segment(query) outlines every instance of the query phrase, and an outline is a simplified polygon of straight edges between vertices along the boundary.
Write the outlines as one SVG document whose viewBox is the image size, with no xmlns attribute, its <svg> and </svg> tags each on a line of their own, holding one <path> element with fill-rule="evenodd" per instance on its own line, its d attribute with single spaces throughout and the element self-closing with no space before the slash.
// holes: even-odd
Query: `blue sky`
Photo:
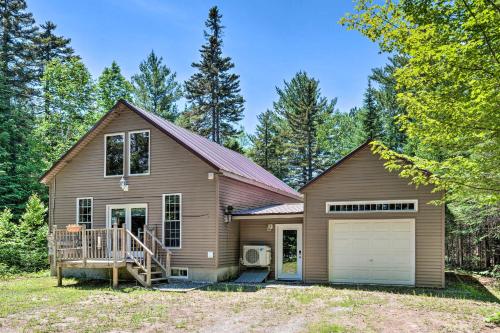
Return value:
<svg viewBox="0 0 500 333">
<path fill-rule="evenodd" d="M 128 78 L 137 72 L 139 64 L 152 49 L 164 58 L 167 65 L 177 73 L 179 81 L 187 80 L 193 72 L 191 62 L 199 60 L 199 49 L 203 42 L 204 22 L 211 6 L 218 5 L 223 16 L 223 23 L 226 27 L 224 39 L 224 53 L 232 58 L 236 66 L 235 71 L 240 75 L 242 94 L 246 100 L 243 124 L 248 133 L 253 131 L 257 121 L 256 115 L 271 107 L 276 97 L 275 86 L 281 86 L 284 80 L 290 80 L 297 71 L 304 70 L 319 80 L 323 94 L 329 98 L 338 97 L 338 109 L 345 111 L 362 103 L 363 94 L 371 68 L 382 66 L 387 56 L 379 54 L 377 46 L 355 31 L 348 31 L 337 22 L 347 12 L 352 10 L 353 5 L 350 0 L 332 1 L 175 1 L 157 0 L 91 0 L 79 1 L 57 0 L 27 0 L 29 9 L 39 24 L 50 19 L 58 25 L 57 33 L 71 38 L 73 46 L 95 78 L 115 59 L 121 67 L 123 74 Z"/>
</svg>

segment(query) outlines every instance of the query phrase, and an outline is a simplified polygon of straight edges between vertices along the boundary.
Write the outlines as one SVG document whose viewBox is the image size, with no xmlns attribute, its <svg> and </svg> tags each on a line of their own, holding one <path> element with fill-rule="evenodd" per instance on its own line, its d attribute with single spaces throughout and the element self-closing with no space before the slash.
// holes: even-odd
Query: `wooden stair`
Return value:
<svg viewBox="0 0 500 333">
<path fill-rule="evenodd" d="M 150 280 L 150 285 L 148 285 L 148 272 L 134 262 L 129 262 L 126 266 L 127 270 L 142 286 L 147 287 L 151 287 L 153 284 L 163 282 L 168 282 L 168 277 L 166 273 L 159 265 L 155 264 L 151 264 L 151 272 L 149 273 L 151 277 Z"/>
<path fill-rule="evenodd" d="M 162 245 L 160 241 L 155 237 L 154 233 L 145 229 L 144 236 L 144 243 L 128 230 L 126 230 L 127 235 L 130 240 L 130 250 L 127 251 L 127 258 L 129 261 L 126 266 L 127 271 L 143 286 L 149 288 L 155 283 L 168 281 L 170 274 L 170 251 Z"/>
</svg>

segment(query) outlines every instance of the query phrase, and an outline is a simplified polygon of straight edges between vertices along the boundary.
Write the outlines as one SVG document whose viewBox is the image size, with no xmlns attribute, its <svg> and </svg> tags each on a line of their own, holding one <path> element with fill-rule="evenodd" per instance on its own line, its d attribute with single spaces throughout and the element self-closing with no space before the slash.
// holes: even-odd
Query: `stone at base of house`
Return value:
<svg viewBox="0 0 500 333">
<path fill-rule="evenodd" d="M 207 268 L 188 268 L 188 279 L 192 281 L 209 282 L 215 282 L 226 281 L 235 278 L 238 274 L 239 269 L 238 266 L 229 266 L 225 267 L 221 267 L 213 269 Z"/>
<path fill-rule="evenodd" d="M 216 269 L 208 268 L 188 268 L 188 280 L 202 282 L 213 282 L 226 281 L 235 278 L 238 274 L 238 266 L 230 266 L 226 267 L 221 267 Z M 63 276 L 83 279 L 112 280 L 112 270 L 105 268 L 94 269 L 84 268 L 63 268 Z M 134 279 L 125 268 L 119 268 L 119 279 L 122 280 L 135 280 Z"/>
</svg>

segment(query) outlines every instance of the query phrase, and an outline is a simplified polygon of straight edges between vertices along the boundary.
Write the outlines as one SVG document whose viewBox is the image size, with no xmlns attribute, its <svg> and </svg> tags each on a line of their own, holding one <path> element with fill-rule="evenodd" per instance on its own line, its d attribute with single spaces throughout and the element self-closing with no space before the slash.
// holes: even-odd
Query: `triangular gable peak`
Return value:
<svg viewBox="0 0 500 333">
<path fill-rule="evenodd" d="M 369 148 L 369 144 L 373 141 L 371 140 L 367 140 L 362 144 L 358 147 L 345 156 L 330 167 L 314 178 L 306 184 L 299 189 L 301 193 L 308 187 L 324 176 L 331 173 L 332 172 L 346 161 L 348 160 L 364 149 Z"/>
<path fill-rule="evenodd" d="M 41 183 L 48 184 L 53 177 L 68 163 L 112 121 L 116 118 L 120 111 L 125 109 L 133 112 L 148 122 L 202 160 L 221 173 L 225 176 L 287 196 L 297 199 L 301 199 L 301 195 L 276 177 L 246 157 L 236 152 L 226 148 L 201 136 L 187 130 L 151 113 L 139 108 L 124 100 L 119 100 L 117 104 L 96 123 L 89 131 L 54 164 L 40 179 Z"/>
</svg>

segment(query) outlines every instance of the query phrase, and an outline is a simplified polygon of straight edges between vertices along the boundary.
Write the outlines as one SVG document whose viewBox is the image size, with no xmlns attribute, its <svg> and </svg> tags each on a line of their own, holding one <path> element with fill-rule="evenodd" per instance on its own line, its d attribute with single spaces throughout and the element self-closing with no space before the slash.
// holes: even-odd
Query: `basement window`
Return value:
<svg viewBox="0 0 500 333">
<path fill-rule="evenodd" d="M 185 279 L 189 278 L 188 277 L 188 268 L 173 268 L 172 266 L 171 271 L 170 278 Z"/>
<path fill-rule="evenodd" d="M 417 212 L 418 208 L 418 200 L 379 200 L 375 201 L 355 201 L 333 202 L 326 202 L 326 213 L 358 213 L 381 212 Z"/>
</svg>

